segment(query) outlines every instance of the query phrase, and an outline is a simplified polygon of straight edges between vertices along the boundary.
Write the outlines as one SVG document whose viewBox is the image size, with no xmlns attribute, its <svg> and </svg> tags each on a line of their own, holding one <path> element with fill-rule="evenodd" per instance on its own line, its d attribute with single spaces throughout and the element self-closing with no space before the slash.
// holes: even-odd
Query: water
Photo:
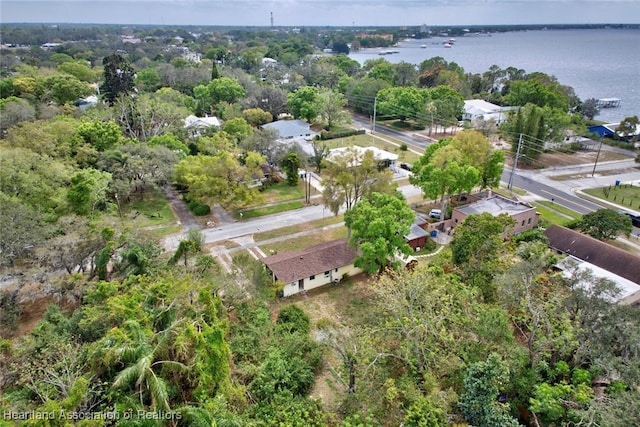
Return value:
<svg viewBox="0 0 640 427">
<path fill-rule="evenodd" d="M 457 37 L 452 48 L 444 48 L 443 43 L 446 38 L 436 37 L 428 39 L 403 41 L 391 49 L 399 52 L 381 57 L 378 52 L 386 49 L 369 49 L 351 53 L 350 57 L 362 63 L 368 59 L 383 58 L 392 63 L 405 61 L 416 65 L 431 57 L 440 56 L 450 62 L 455 62 L 470 73 L 484 73 L 493 64 L 503 69 L 512 66 L 530 73 L 538 71 L 555 76 L 561 84 L 573 87 L 578 97 L 583 100 L 590 98 L 621 98 L 621 106 L 617 108 L 602 109 L 597 119 L 609 122 L 617 122 L 626 117 L 634 115 L 640 116 L 640 29 L 605 29 L 584 30 L 547 30 L 498 33 L 488 36 L 473 36 Z"/>
</svg>

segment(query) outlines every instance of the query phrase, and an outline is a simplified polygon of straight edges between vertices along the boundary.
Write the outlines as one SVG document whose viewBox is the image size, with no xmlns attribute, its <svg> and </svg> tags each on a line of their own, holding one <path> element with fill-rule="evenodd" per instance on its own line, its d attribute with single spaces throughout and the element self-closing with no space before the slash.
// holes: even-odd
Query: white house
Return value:
<svg viewBox="0 0 640 427">
<path fill-rule="evenodd" d="M 356 160 L 352 166 L 358 166 L 364 157 L 365 153 L 369 151 L 373 153 L 373 158 L 378 162 L 382 164 L 386 167 L 394 168 L 398 159 L 398 155 L 378 148 L 373 146 L 364 147 L 353 145 L 355 146 L 330 149 L 327 159 L 329 162 L 333 158 L 342 156 L 343 155 L 350 150 L 356 152 Z"/>
<path fill-rule="evenodd" d="M 486 121 L 493 120 L 498 125 L 507 119 L 506 111 L 512 110 L 512 107 L 502 107 L 480 99 L 464 100 L 464 107 L 463 120 L 468 120 L 472 122 L 475 122 L 479 120 Z"/>
<path fill-rule="evenodd" d="M 355 250 L 348 245 L 347 239 L 340 239 L 311 246 L 300 250 L 280 253 L 261 259 L 272 275 L 274 281 L 278 280 L 285 284 L 280 296 L 289 296 L 328 284 L 337 283 L 346 275 L 351 276 L 363 272 L 352 264 L 357 256 Z"/>
<path fill-rule="evenodd" d="M 189 115 L 184 121 L 184 128 L 188 130 L 190 137 L 199 137 L 202 131 L 211 127 L 219 127 L 221 126 L 220 122 L 217 117 L 197 117 L 193 115 Z"/>
</svg>

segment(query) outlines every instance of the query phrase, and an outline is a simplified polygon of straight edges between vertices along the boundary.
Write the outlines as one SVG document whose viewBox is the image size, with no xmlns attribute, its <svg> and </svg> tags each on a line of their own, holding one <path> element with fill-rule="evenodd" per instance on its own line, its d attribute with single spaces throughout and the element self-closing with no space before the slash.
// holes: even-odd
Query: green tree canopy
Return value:
<svg viewBox="0 0 640 427">
<path fill-rule="evenodd" d="M 632 230 L 631 218 L 612 209 L 599 209 L 599 210 L 585 214 L 580 221 L 580 229 L 584 232 L 599 240 L 613 240 L 620 234 L 629 235 Z"/>
<path fill-rule="evenodd" d="M 318 116 L 320 105 L 320 100 L 318 90 L 314 87 L 308 86 L 304 86 L 289 94 L 288 97 L 287 103 L 294 117 L 304 119 L 308 122 L 312 122 Z"/>
<path fill-rule="evenodd" d="M 371 274 L 382 271 L 385 267 L 397 264 L 393 257 L 397 254 L 408 254 L 412 252 L 407 242 L 406 237 L 415 218 L 414 213 L 403 198 L 396 195 L 391 195 L 373 192 L 366 198 L 356 203 L 354 207 L 345 213 L 345 224 L 349 229 L 351 234 L 349 243 L 358 249 L 358 256 L 354 263 L 358 267 L 362 268 L 366 273 Z"/>
</svg>

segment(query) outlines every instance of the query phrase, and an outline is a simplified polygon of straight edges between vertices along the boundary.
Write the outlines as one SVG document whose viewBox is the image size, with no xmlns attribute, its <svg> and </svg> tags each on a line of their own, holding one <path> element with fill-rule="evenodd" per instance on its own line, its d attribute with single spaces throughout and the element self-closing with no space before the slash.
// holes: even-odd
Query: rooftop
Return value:
<svg viewBox="0 0 640 427">
<path fill-rule="evenodd" d="M 592 237 L 570 229 L 556 225 L 551 225 L 545 230 L 545 234 L 549 240 L 552 248 L 560 252 L 570 255 L 594 265 L 628 280 L 636 284 L 640 284 L 640 257 L 596 239 Z"/>
<path fill-rule="evenodd" d="M 262 260 L 267 267 L 273 272 L 277 279 L 286 283 L 290 283 L 337 268 L 343 267 L 352 263 L 357 255 L 352 247 L 348 246 L 347 239 L 341 239 L 319 244 L 295 251 L 281 253 L 267 257 Z"/>
<path fill-rule="evenodd" d="M 263 128 L 276 130 L 281 138 L 291 138 L 303 136 L 310 136 L 316 133 L 310 129 L 310 125 L 306 122 L 301 120 L 279 120 L 261 126 Z"/>
<path fill-rule="evenodd" d="M 496 216 L 502 213 L 507 213 L 511 215 L 518 213 L 535 209 L 531 206 L 521 202 L 513 200 L 497 194 L 495 194 L 485 199 L 480 200 L 455 209 L 467 215 L 487 213 Z"/>
</svg>

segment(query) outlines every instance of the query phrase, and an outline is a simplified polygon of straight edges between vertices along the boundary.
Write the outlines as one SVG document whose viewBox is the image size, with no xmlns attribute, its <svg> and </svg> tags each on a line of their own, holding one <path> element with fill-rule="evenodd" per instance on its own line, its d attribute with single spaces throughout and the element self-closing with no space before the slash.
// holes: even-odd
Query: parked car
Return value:
<svg viewBox="0 0 640 427">
<path fill-rule="evenodd" d="M 410 171 L 412 170 L 412 166 L 410 164 L 404 163 L 400 163 L 400 168 L 405 170 Z"/>
<path fill-rule="evenodd" d="M 640 215 L 637 215 L 633 213 L 625 211 L 619 211 L 620 214 L 626 215 L 630 217 L 631 219 L 632 225 L 636 227 L 640 227 Z"/>
<path fill-rule="evenodd" d="M 443 212 L 439 209 L 431 209 L 429 213 L 429 216 L 430 218 L 441 219 L 442 213 Z"/>
</svg>

